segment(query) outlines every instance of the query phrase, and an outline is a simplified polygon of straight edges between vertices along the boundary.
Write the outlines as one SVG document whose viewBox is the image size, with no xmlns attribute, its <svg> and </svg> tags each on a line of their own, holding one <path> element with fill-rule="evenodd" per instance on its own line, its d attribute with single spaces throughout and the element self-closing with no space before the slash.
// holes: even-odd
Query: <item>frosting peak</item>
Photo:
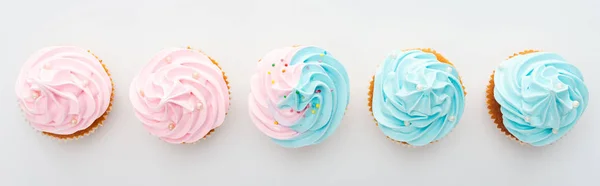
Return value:
<svg viewBox="0 0 600 186">
<path fill-rule="evenodd" d="M 464 93 L 458 73 L 452 65 L 440 62 L 434 54 L 418 50 L 409 50 L 390 55 L 377 70 L 373 84 L 372 110 L 379 127 L 389 138 L 415 146 L 422 146 L 440 139 L 445 136 L 455 127 L 464 112 Z"/>
<path fill-rule="evenodd" d="M 189 49 L 172 48 L 161 51 L 148 63 L 134 79 L 130 87 L 130 98 L 135 110 L 136 114 L 150 133 L 169 143 L 193 143 L 206 136 L 214 129 L 222 124 L 229 107 L 229 93 L 224 74 L 214 61 L 201 52 Z"/>
<path fill-rule="evenodd" d="M 587 106 L 588 100 L 588 91 L 583 81 L 582 75 L 576 67 L 568 63 L 557 54 L 545 52 L 536 52 L 517 56 L 504 61 L 496 68 L 494 76 L 494 98 L 501 106 L 503 123 L 507 130 L 520 141 L 536 146 L 544 146 L 557 140 L 573 127 Z"/>
<path fill-rule="evenodd" d="M 341 121 L 349 101 L 349 78 L 342 64 L 321 48 L 301 46 L 302 47 L 288 47 L 271 51 L 259 61 L 256 73 L 251 79 L 251 91 L 249 98 L 250 115 L 257 128 L 270 137 L 281 146 L 295 148 L 320 143 L 333 133 Z"/>
</svg>

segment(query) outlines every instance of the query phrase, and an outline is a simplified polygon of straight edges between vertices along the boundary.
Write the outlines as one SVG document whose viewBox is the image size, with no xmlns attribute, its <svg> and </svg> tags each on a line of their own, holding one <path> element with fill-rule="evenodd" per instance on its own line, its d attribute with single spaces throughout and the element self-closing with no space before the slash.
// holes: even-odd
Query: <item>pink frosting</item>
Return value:
<svg viewBox="0 0 600 186">
<path fill-rule="evenodd" d="M 17 79 L 16 90 L 20 106 L 29 122 L 35 129 L 53 134 L 66 135 L 88 128 L 93 122 L 104 114 L 108 108 L 112 92 L 112 83 L 106 71 L 98 59 L 86 50 L 71 46 L 61 46 L 42 49 L 29 58 L 23 66 Z"/>
<path fill-rule="evenodd" d="M 254 123 L 258 129 L 270 137 L 277 139 L 291 139 L 301 134 L 288 127 L 302 118 L 307 110 L 307 107 L 301 110 L 285 109 L 277 109 L 276 104 L 283 100 L 285 96 L 290 94 L 299 81 L 304 67 L 303 63 L 293 65 L 289 64 L 294 54 L 303 47 L 284 47 L 286 48 L 275 49 L 264 56 L 258 64 L 257 73 L 251 77 L 251 94 L 249 95 L 250 115 Z"/>
<path fill-rule="evenodd" d="M 161 51 L 150 61 L 134 79 L 130 87 L 130 98 L 135 110 L 136 115 L 142 122 L 147 130 L 154 135 L 169 143 L 193 143 L 206 136 L 209 132 L 222 124 L 229 107 L 229 91 L 222 72 L 205 54 L 195 50 L 174 48 Z"/>
</svg>

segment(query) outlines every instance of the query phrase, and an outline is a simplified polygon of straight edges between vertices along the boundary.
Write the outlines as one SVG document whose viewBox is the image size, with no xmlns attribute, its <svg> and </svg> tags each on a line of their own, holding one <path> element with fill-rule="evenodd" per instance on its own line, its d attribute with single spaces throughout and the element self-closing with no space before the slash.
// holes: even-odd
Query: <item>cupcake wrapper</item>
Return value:
<svg viewBox="0 0 600 186">
<path fill-rule="evenodd" d="M 494 89 L 495 85 L 494 80 L 495 70 L 490 77 L 489 83 L 487 87 L 486 94 L 488 112 L 496 125 L 496 129 L 497 128 L 506 136 L 510 139 L 520 143 L 521 145 L 525 145 L 525 143 L 519 140 L 507 130 L 503 123 L 503 116 L 501 112 L 501 105 L 495 100 L 494 93 Z M 532 53 L 539 52 L 538 50 L 525 50 L 514 54 L 508 57 L 508 59 L 515 57 L 519 55 L 523 55 Z"/>
<path fill-rule="evenodd" d="M 56 139 L 63 140 L 70 140 L 77 139 L 81 137 L 86 136 L 94 132 L 98 127 L 102 126 L 108 115 L 112 109 L 112 105 L 114 100 L 114 95 L 115 87 L 110 73 L 108 69 L 101 59 L 89 50 L 88 49 L 88 53 L 89 53 L 95 57 L 99 61 L 109 77 L 111 84 L 112 87 L 110 101 L 107 109 L 104 113 L 103 115 L 98 118 L 87 128 L 76 132 L 72 134 L 64 135 L 57 134 L 46 132 L 42 132 L 44 135 L 49 136 Z"/>
<path fill-rule="evenodd" d="M 452 63 L 434 50 L 429 48 L 413 48 L 415 49 L 410 49 L 404 50 L 402 51 L 415 50 L 420 50 L 424 52 L 431 53 L 435 55 L 438 61 L 448 64 L 454 67 L 455 67 Z M 371 113 L 371 115 L 374 116 L 372 107 L 373 95 L 374 86 L 375 76 L 372 76 L 370 83 L 368 95 L 368 104 L 369 110 Z M 398 141 L 393 139 L 386 136 L 386 138 L 387 138 L 398 144 L 400 144 L 407 147 L 417 147 L 411 145 L 406 142 Z M 462 79 L 459 75 L 459 80 L 464 92 L 464 93 L 466 97 L 467 93 L 466 90 L 462 81 Z M 376 118 L 373 117 L 375 122 L 376 126 L 378 126 L 378 122 L 377 122 Z M 437 140 L 430 143 L 431 144 L 436 142 L 440 140 Z"/>
</svg>

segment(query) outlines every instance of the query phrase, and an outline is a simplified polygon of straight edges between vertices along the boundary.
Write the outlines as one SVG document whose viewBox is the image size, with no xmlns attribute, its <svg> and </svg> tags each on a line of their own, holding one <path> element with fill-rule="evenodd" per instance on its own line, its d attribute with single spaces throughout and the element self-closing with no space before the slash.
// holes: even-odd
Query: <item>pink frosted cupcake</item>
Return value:
<svg viewBox="0 0 600 186">
<path fill-rule="evenodd" d="M 31 56 L 23 66 L 17 79 L 16 88 L 16 93 L 19 100 L 19 104 L 27 120 L 33 128 L 49 136 L 60 139 L 74 139 L 92 133 L 96 128 L 102 125 L 111 109 L 114 93 L 113 83 L 108 70 L 99 58 L 87 50 L 72 46 L 57 46 L 42 49 Z"/>
<path fill-rule="evenodd" d="M 229 107 L 229 88 L 227 78 L 217 62 L 202 52 L 188 47 L 187 49 L 179 48 L 173 48 L 164 50 L 155 55 L 134 79 L 130 87 L 130 98 L 135 110 L 136 115 L 142 122 L 145 128 L 152 134 L 167 142 L 176 144 L 193 143 L 208 136 L 223 123 Z"/>
</svg>

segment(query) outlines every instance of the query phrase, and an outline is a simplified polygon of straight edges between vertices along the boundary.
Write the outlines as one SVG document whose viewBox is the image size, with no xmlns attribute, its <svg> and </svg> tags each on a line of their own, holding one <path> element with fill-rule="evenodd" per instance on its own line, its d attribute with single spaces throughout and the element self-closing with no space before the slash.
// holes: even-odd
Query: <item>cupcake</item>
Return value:
<svg viewBox="0 0 600 186">
<path fill-rule="evenodd" d="M 344 67 L 329 53 L 321 48 L 309 46 L 294 46 L 274 50 L 265 55 L 259 62 L 255 73 L 250 80 L 251 90 L 249 97 L 249 110 L 251 118 L 258 129 L 282 147 L 294 148 L 312 145 L 320 143 L 329 137 L 338 127 L 343 117 L 349 102 L 349 77 Z"/>
<path fill-rule="evenodd" d="M 144 127 L 153 135 L 169 143 L 179 144 L 196 142 L 201 139 L 208 137 L 213 131 L 223 123 L 229 107 L 230 96 L 227 78 L 217 62 L 199 50 L 193 50 L 189 48 L 172 48 L 161 51 L 153 57 L 150 61 L 133 80 L 130 87 L 129 96 L 134 108 L 136 117 L 141 120 Z"/>
<path fill-rule="evenodd" d="M 411 49 L 392 53 L 378 68 L 376 73 L 372 80 L 370 85 L 368 105 L 380 130 L 391 140 L 410 146 L 423 146 L 434 142 L 446 136 L 458 123 L 464 111 L 465 98 L 466 94 L 459 75 L 453 64 L 436 51 L 429 49 Z"/>
<path fill-rule="evenodd" d="M 111 109 L 114 93 L 114 86 L 108 70 L 99 58 L 89 51 L 73 46 L 56 46 L 42 49 L 33 54 L 25 63 L 20 71 L 15 88 L 19 105 L 26 119 L 33 128 L 48 136 L 59 139 L 75 139 L 91 133 L 103 123 Z"/>
<path fill-rule="evenodd" d="M 581 116 L 588 104 L 588 90 L 583 81 L 583 77 L 580 71 L 557 54 L 532 50 L 525 51 L 515 54 L 499 64 L 491 76 L 487 90 L 487 105 L 489 113 L 500 131 L 510 138 L 524 144 L 528 144 L 532 146 L 544 146 L 555 142 L 567 133 L 576 123 Z"/>
</svg>

